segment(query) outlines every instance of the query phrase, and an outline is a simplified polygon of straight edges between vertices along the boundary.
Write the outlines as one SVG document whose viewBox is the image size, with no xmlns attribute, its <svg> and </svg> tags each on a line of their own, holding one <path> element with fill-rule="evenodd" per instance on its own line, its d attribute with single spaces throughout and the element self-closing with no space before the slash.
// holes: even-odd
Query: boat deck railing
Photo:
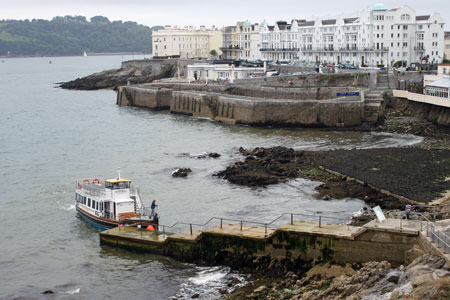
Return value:
<svg viewBox="0 0 450 300">
<path fill-rule="evenodd" d="M 86 190 L 86 193 L 93 196 L 98 197 L 106 195 L 106 191 L 104 187 L 96 186 L 98 185 L 88 184 L 83 184 L 82 187 L 85 192 Z"/>
</svg>

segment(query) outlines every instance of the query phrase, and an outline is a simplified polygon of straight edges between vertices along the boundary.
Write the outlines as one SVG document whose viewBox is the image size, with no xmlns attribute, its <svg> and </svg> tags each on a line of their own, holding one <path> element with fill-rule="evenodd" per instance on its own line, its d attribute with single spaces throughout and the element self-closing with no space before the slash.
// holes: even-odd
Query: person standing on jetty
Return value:
<svg viewBox="0 0 450 300">
<path fill-rule="evenodd" d="M 159 217 L 157 213 L 156 213 L 153 218 L 155 229 L 157 233 L 159 230 Z"/>
<path fill-rule="evenodd" d="M 153 200 L 152 204 L 151 205 L 151 217 L 154 217 L 155 215 L 155 210 L 157 206 L 156 201 L 157 200 Z"/>
<path fill-rule="evenodd" d="M 405 210 L 408 221 L 410 218 L 411 209 L 412 210 L 415 208 L 410 204 L 408 203 L 407 205 L 406 203 Z"/>
</svg>

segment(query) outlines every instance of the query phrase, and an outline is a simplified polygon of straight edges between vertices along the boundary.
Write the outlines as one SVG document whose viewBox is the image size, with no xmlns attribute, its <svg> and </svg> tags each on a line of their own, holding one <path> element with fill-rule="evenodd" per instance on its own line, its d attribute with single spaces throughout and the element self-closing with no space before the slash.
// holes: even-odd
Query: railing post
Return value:
<svg viewBox="0 0 450 300">
<path fill-rule="evenodd" d="M 400 220 L 400 229 L 402 229 L 402 217 Z"/>
<path fill-rule="evenodd" d="M 267 224 L 265 224 L 265 234 L 267 234 Z"/>
<path fill-rule="evenodd" d="M 242 232 L 243 223 L 242 219 L 240 222 L 240 229 Z"/>
<path fill-rule="evenodd" d="M 163 224 L 163 232 L 165 235 L 165 226 Z"/>
<path fill-rule="evenodd" d="M 223 220 L 221 217 L 220 222 L 220 227 L 222 230 L 223 226 Z"/>
<path fill-rule="evenodd" d="M 427 222 L 427 227 L 426 234 L 427 238 L 429 235 L 429 231 L 428 226 L 429 228 L 428 219 Z"/>
<path fill-rule="evenodd" d="M 319 228 L 321 228 L 321 222 L 322 216 L 319 216 Z"/>
<path fill-rule="evenodd" d="M 293 213 L 291 213 L 291 225 L 293 225 Z"/>
<path fill-rule="evenodd" d="M 192 235 L 193 234 L 192 225 L 191 223 L 190 225 L 190 234 Z"/>
</svg>

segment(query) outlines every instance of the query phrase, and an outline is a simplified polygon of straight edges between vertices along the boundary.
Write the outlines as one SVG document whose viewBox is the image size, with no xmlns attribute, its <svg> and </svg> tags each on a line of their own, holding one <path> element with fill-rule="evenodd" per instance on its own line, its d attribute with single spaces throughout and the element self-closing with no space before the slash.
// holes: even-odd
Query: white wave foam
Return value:
<svg viewBox="0 0 450 300">
<path fill-rule="evenodd" d="M 65 293 L 72 295 L 80 293 L 80 288 L 75 288 L 77 289 L 70 290 Z"/>
<path fill-rule="evenodd" d="M 67 207 L 62 207 L 62 209 L 68 211 L 75 210 L 75 205 L 70 205 Z"/>
<path fill-rule="evenodd" d="M 213 271 L 207 270 L 199 273 L 196 277 L 190 278 L 190 280 L 193 284 L 197 285 L 201 285 L 205 284 L 209 282 L 217 282 L 224 278 L 227 274 L 226 272 L 220 271 Z"/>
</svg>

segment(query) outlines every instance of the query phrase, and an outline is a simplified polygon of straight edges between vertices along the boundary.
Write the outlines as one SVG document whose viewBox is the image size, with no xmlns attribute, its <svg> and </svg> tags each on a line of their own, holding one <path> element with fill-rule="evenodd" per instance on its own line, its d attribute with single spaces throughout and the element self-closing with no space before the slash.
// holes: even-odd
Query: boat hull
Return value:
<svg viewBox="0 0 450 300">
<path fill-rule="evenodd" d="M 98 217 L 88 213 L 77 206 L 76 205 L 76 209 L 79 215 L 85 220 L 94 226 L 95 227 L 104 230 L 110 229 L 118 226 L 119 222 L 114 220 L 103 218 Z"/>
</svg>

